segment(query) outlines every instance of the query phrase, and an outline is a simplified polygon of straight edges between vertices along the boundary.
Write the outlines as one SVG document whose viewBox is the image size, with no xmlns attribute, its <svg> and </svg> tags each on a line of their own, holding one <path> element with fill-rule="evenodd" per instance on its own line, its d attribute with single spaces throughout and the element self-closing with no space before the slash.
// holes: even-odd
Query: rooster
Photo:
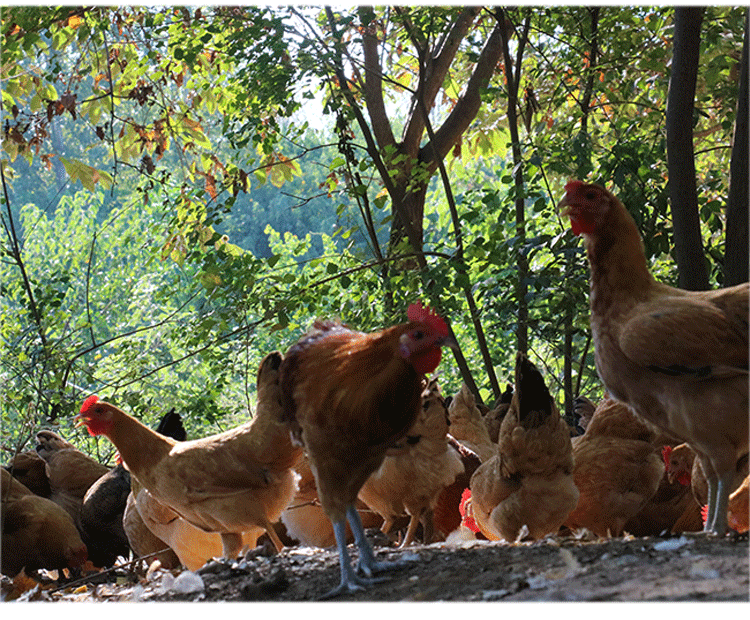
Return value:
<svg viewBox="0 0 750 620">
<path fill-rule="evenodd" d="M 748 450 L 748 283 L 713 291 L 685 291 L 656 281 L 649 271 L 641 237 L 633 219 L 620 200 L 600 186 L 571 180 L 565 187 L 566 194 L 559 204 L 561 215 L 570 217 L 573 234 L 584 236 L 591 274 L 590 289 L 591 322 L 597 372 L 611 395 L 628 405 L 640 416 L 693 448 L 704 469 L 708 483 L 708 514 L 705 531 L 722 537 L 727 531 L 727 504 L 737 459 Z"/>
<path fill-rule="evenodd" d="M 259 533 L 266 532 L 279 551 L 283 546 L 272 525 L 290 502 L 296 490 L 296 476 L 292 470 L 302 453 L 301 448 L 292 445 L 287 427 L 281 420 L 280 396 L 277 375 L 282 357 L 275 351 L 264 358 L 258 372 L 258 407 L 253 420 L 236 428 L 201 439 L 179 442 L 155 432 L 114 406 L 93 396 L 86 399 L 77 418 L 87 427 L 91 435 L 106 435 L 115 445 L 132 476 L 160 502 L 198 528 L 208 532 L 220 532 L 224 557 L 230 559 L 236 558 L 243 545 L 243 533 L 252 529 Z"/>
<path fill-rule="evenodd" d="M 393 563 L 377 562 L 355 506 L 359 490 L 371 474 L 380 467 L 389 449 L 405 436 L 420 412 L 422 383 L 426 375 L 434 371 L 441 359 L 441 346 L 452 344 L 447 325 L 442 318 L 420 304 L 412 304 L 406 313 L 410 322 L 368 334 L 354 331 L 337 322 L 319 322 L 288 351 L 280 370 L 285 414 L 294 438 L 305 446 L 323 509 L 333 525 L 339 556 L 341 578 L 340 585 L 323 596 L 329 598 L 345 592 L 356 591 L 371 583 L 374 574 L 394 567 Z M 359 550 L 359 568 L 367 578 L 359 578 L 352 568 L 346 545 L 346 525 L 347 519 Z"/>
</svg>

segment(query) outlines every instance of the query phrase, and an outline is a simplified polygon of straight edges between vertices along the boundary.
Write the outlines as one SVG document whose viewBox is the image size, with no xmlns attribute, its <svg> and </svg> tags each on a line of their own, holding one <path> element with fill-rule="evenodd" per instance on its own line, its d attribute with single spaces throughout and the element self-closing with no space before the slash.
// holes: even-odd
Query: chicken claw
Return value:
<svg viewBox="0 0 750 620">
<path fill-rule="evenodd" d="M 341 573 L 341 581 L 338 586 L 321 596 L 318 600 L 325 600 L 334 598 L 340 595 L 364 590 L 366 586 L 381 583 L 388 581 L 387 577 L 373 577 L 378 573 L 402 568 L 409 563 L 405 561 L 391 562 L 376 562 L 372 547 L 365 535 L 361 520 L 358 513 L 354 507 L 350 506 L 346 512 L 346 520 L 334 522 L 333 527 L 337 543 Z M 356 544 L 359 550 L 359 559 L 356 571 L 352 568 L 346 542 L 346 521 L 348 521 L 355 539 Z M 357 572 L 364 573 L 364 577 L 358 575 Z"/>
<path fill-rule="evenodd" d="M 403 561 L 392 562 L 386 561 L 378 562 L 375 558 L 372 547 L 368 539 L 366 538 L 359 513 L 351 507 L 347 511 L 347 518 L 359 550 L 359 558 L 357 566 L 357 573 L 363 573 L 367 578 L 372 578 L 375 574 L 392 570 L 396 570 L 407 566 L 409 562 Z M 388 579 L 372 579 L 370 583 L 380 583 Z"/>
</svg>

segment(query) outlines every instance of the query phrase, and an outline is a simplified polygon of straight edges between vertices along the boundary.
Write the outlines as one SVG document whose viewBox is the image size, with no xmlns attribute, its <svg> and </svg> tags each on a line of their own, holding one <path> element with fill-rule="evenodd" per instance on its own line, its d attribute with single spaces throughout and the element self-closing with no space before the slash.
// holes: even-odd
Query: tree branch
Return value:
<svg viewBox="0 0 750 620">
<path fill-rule="evenodd" d="M 374 14 L 371 7 L 359 7 L 358 12 L 364 28 L 363 43 L 365 78 L 364 96 L 374 135 L 378 144 L 381 149 L 394 144 L 395 140 L 385 108 L 383 97 L 382 78 L 382 70 L 378 50 L 378 41 L 374 21 Z"/>
<path fill-rule="evenodd" d="M 42 321 L 42 317 L 32 290 L 31 285 L 21 254 L 8 192 L 6 180 L 4 173 L 4 166 L 0 165 L 0 173 L 8 218 L 8 227 L 10 246 L 10 252 L 16 265 L 19 269 L 21 273 L 22 281 L 29 303 L 29 305 L 39 338 L 45 352 L 47 351 L 47 339 Z"/>
<path fill-rule="evenodd" d="M 452 220 L 457 249 L 456 255 L 458 259 L 460 272 L 466 276 L 466 281 L 462 288 L 470 311 L 470 317 L 474 326 L 478 344 L 480 349 L 495 400 L 500 400 L 501 392 L 494 369 L 484 332 L 468 276 L 468 269 L 466 264 L 460 222 L 449 178 L 442 157 L 433 152 L 433 156 L 437 161 Z M 482 400 L 468 364 L 460 348 L 453 350 L 454 358 L 461 371 L 462 377 L 479 404 Z M 426 129 L 430 140 L 430 144 L 434 144 L 435 138 L 426 108 L 422 106 Z"/>
<path fill-rule="evenodd" d="M 471 25 L 480 11 L 480 7 L 472 6 L 464 9 L 453 24 L 448 34 L 443 40 L 443 45 L 436 55 L 430 56 L 424 53 L 424 72 L 420 71 L 420 85 L 413 97 L 410 111 L 404 131 L 402 140 L 404 152 L 415 157 L 418 155 L 425 124 L 423 115 L 419 109 L 418 100 L 421 98 L 428 112 L 432 109 L 436 97 L 445 80 L 447 74 L 461 43 L 464 39 Z"/>
<path fill-rule="evenodd" d="M 437 160 L 433 153 L 437 153 L 440 159 L 444 157 L 475 118 L 481 104 L 481 91 L 486 87 L 495 71 L 496 66 L 502 55 L 502 34 L 504 25 L 498 21 L 482 51 L 464 92 L 445 121 L 435 133 L 433 145 L 426 145 L 421 150 L 422 160 L 429 162 L 428 170 L 434 171 L 438 165 Z"/>
<path fill-rule="evenodd" d="M 350 89 L 340 61 L 341 51 L 340 34 L 336 31 L 333 13 L 330 7 L 326 5 L 325 10 L 334 39 L 339 58 L 334 70 L 343 94 L 355 117 L 366 141 L 368 154 L 370 155 L 391 198 L 394 209 L 402 220 L 410 244 L 416 253 L 420 268 L 426 267 L 426 262 L 421 249 L 420 237 L 414 227 L 403 204 L 402 196 L 398 192 L 380 155 L 376 142 L 359 106 Z"/>
</svg>

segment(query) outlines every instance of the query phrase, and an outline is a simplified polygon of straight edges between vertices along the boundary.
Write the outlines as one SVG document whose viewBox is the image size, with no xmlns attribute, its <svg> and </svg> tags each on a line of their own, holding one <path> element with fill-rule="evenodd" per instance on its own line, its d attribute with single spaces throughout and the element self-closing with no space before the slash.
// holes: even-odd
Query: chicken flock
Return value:
<svg viewBox="0 0 750 620">
<path fill-rule="evenodd" d="M 114 405 L 93 395 L 86 398 L 76 419 L 93 436 L 104 435 L 118 451 L 118 464 L 111 468 L 100 464 L 51 431 L 38 432 L 35 450 L 16 454 L 2 472 L 2 573 L 12 577 L 22 571 L 65 569 L 75 576 L 84 568 L 112 566 L 120 557 L 144 557 L 167 568 L 198 569 L 214 557 L 232 561 L 264 540 L 277 552 L 290 545 L 337 548 L 341 582 L 321 599 L 365 588 L 406 563 L 378 561 L 364 528 L 378 528 L 403 548 L 414 541 L 458 543 L 474 537 L 515 543 L 586 530 L 596 537 L 642 536 L 701 531 L 714 536 L 748 531 L 748 284 L 710 292 L 688 292 L 656 282 L 648 270 L 638 229 L 622 203 L 602 187 L 571 181 L 559 206 L 571 222 L 573 233 L 584 237 L 591 274 L 591 320 L 596 366 L 606 395 L 599 403 L 577 398 L 578 428 L 568 427 L 542 374 L 527 357 L 517 354 L 514 380 L 492 409 L 479 405 L 465 383 L 454 396 L 443 397 L 435 375 L 444 347 L 456 346 L 445 319 L 420 303 L 409 306 L 406 323 L 364 334 L 335 321 L 319 321 L 283 355 L 275 350 L 262 359 L 257 375 L 257 406 L 251 421 L 219 434 L 188 440 L 179 414 L 169 411 L 154 431 Z M 354 542 L 359 553 L 353 567 L 348 546 Z"/>
</svg>

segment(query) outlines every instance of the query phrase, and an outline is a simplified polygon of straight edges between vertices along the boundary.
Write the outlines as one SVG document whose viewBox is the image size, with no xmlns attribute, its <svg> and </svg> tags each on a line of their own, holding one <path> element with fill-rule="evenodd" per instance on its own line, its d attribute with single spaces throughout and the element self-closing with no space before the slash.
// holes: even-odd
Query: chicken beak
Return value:
<svg viewBox="0 0 750 620">
<path fill-rule="evenodd" d="M 84 417 L 79 413 L 73 419 L 75 423 L 74 426 L 76 428 L 85 425 L 86 421 Z"/>
<path fill-rule="evenodd" d="M 557 206 L 558 211 L 560 216 L 563 217 L 570 216 L 571 214 L 573 205 L 568 201 L 568 194 L 566 193 L 560 201 Z"/>
<path fill-rule="evenodd" d="M 440 347 L 444 346 L 457 351 L 461 349 L 460 348 L 454 336 L 448 335 L 439 342 Z"/>
</svg>

